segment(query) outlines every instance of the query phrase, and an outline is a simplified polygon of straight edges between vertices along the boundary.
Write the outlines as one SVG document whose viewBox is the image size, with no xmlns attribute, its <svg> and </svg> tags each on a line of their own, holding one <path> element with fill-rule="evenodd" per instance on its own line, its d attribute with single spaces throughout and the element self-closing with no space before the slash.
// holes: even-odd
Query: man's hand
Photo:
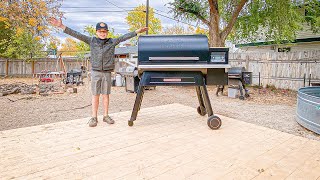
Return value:
<svg viewBox="0 0 320 180">
<path fill-rule="evenodd" d="M 148 30 L 148 27 L 145 27 L 141 28 L 135 31 L 137 34 L 140 33 L 142 33 Z"/>
<path fill-rule="evenodd" d="M 49 21 L 53 26 L 58 27 L 64 30 L 64 29 L 67 27 L 63 25 L 61 18 L 59 20 L 55 18 L 51 17 L 49 20 Z"/>
</svg>

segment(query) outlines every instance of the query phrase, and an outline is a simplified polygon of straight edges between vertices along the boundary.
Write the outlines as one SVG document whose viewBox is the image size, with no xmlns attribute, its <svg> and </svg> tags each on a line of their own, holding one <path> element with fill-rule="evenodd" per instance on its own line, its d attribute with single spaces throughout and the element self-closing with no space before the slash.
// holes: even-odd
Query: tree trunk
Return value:
<svg viewBox="0 0 320 180">
<path fill-rule="evenodd" d="M 210 47 L 224 47 L 225 45 L 225 39 L 223 39 L 220 37 L 220 33 L 215 31 L 214 30 L 213 28 L 209 27 L 209 43 Z"/>
</svg>

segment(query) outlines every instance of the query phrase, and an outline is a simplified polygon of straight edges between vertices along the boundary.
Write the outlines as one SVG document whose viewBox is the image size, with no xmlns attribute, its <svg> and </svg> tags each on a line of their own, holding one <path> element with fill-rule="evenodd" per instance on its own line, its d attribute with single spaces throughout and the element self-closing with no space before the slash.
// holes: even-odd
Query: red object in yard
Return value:
<svg viewBox="0 0 320 180">
<path fill-rule="evenodd" d="M 42 82 L 53 82 L 55 80 L 53 78 L 45 77 L 44 77 L 39 80 Z"/>
</svg>

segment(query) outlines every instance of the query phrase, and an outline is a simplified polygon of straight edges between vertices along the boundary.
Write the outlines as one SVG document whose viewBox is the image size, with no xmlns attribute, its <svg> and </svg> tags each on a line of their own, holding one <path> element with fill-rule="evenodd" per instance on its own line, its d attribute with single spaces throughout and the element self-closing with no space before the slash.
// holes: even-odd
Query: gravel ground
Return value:
<svg viewBox="0 0 320 180">
<path fill-rule="evenodd" d="M 226 92 L 218 97 L 215 95 L 216 87 L 208 87 L 209 94 L 214 113 L 219 114 L 239 120 L 278 130 L 292 134 L 309 138 L 311 139 L 320 140 L 320 136 L 302 127 L 295 122 L 296 98 L 296 92 L 284 90 L 277 90 L 273 88 L 263 89 L 253 88 L 249 88 L 251 97 L 243 101 L 238 99 L 228 98 Z M 91 99 L 90 90 L 88 85 L 78 86 L 78 93 L 53 94 L 48 96 L 32 95 L 25 95 L 17 94 L 0 97 L 0 131 L 11 129 L 51 123 L 89 117 L 91 113 Z M 198 102 L 194 87 L 158 87 L 154 90 L 146 90 L 142 104 L 142 108 L 162 105 L 174 103 L 178 103 L 197 108 Z M 135 98 L 135 94 L 125 92 L 124 87 L 113 87 L 110 102 L 109 113 L 112 113 L 132 110 Z M 17 82 L 23 82 L 28 84 L 37 83 L 36 79 L 18 78 L 1 79 L 0 84 L 7 84 Z M 98 115 L 102 115 L 102 111 L 100 107 Z"/>
</svg>

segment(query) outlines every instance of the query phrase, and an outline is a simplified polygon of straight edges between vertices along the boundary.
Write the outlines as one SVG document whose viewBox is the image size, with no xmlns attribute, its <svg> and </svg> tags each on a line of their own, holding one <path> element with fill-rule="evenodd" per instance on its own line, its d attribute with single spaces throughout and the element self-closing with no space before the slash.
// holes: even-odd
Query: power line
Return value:
<svg viewBox="0 0 320 180">
<path fill-rule="evenodd" d="M 128 10 L 124 11 L 120 10 L 122 11 L 118 10 L 100 10 L 102 11 L 96 10 L 91 10 L 93 11 L 89 10 L 84 10 L 80 11 L 65 11 L 65 13 L 80 13 L 84 12 L 89 13 L 93 13 L 108 12 L 125 12 L 140 11 L 138 10 Z"/>
<path fill-rule="evenodd" d="M 123 9 L 124 11 L 128 11 L 127 10 L 121 7 L 120 7 L 113 3 L 108 0 L 106 0 L 107 2 L 117 7 L 118 8 Z"/>
<path fill-rule="evenodd" d="M 71 7 L 60 7 L 63 9 L 111 9 L 115 7 L 73 7 L 69 6 Z M 136 7 L 120 7 L 123 8 L 130 8 L 131 9 Z"/>
<path fill-rule="evenodd" d="M 168 14 L 170 12 L 167 12 L 153 8 L 154 10 Z"/>
<path fill-rule="evenodd" d="M 167 16 L 156 12 L 153 12 L 156 14 L 163 17 L 176 21 L 180 23 L 182 23 L 193 27 L 197 28 L 197 26 L 184 22 L 173 18 Z"/>
</svg>

